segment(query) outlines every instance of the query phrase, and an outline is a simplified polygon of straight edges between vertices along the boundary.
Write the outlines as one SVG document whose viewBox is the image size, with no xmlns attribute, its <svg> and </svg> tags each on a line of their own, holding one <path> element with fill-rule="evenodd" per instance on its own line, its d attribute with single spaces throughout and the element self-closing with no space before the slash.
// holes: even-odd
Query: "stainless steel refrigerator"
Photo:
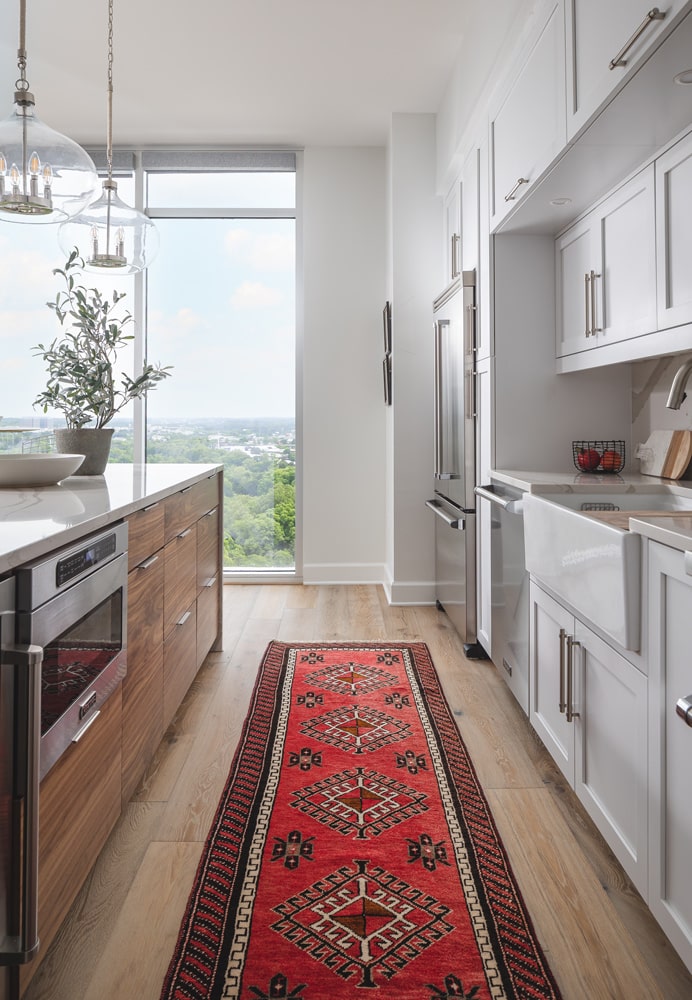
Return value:
<svg viewBox="0 0 692 1000">
<path fill-rule="evenodd" d="M 475 370 L 476 316 L 476 271 L 465 271 L 433 302 L 434 334 L 434 496 L 426 504 L 435 513 L 435 577 L 437 605 L 446 612 L 464 642 L 466 656 L 484 658 L 488 655 L 477 640 L 476 573 L 475 461 L 476 445 Z"/>
</svg>

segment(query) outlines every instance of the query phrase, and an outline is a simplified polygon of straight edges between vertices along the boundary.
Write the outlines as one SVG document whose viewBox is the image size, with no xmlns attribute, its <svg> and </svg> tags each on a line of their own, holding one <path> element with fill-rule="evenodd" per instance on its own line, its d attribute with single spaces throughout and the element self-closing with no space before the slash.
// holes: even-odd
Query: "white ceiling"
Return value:
<svg viewBox="0 0 692 1000">
<path fill-rule="evenodd" d="M 515 0 L 314 0 L 114 0 L 114 65 L 113 144 L 188 144 L 385 145 L 392 112 L 436 112 L 462 44 L 473 45 L 470 28 L 479 7 L 498 22 L 498 45 L 507 29 L 507 12 L 516 13 Z M 107 0 L 27 0 L 27 73 L 40 119 L 82 143 L 103 144 L 105 137 L 107 26 Z M 11 112 L 16 66 L 19 0 L 3 0 L 0 18 L 0 118 Z"/>
</svg>

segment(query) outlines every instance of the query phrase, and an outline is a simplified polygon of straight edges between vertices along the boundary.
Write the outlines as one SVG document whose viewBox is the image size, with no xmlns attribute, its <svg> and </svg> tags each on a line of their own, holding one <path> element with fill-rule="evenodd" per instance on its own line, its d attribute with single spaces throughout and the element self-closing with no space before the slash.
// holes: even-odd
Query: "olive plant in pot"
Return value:
<svg viewBox="0 0 692 1000">
<path fill-rule="evenodd" d="M 55 268 L 52 273 L 62 278 L 64 288 L 48 306 L 56 315 L 65 334 L 48 345 L 38 344 L 33 348 L 34 354 L 45 361 L 48 374 L 47 386 L 38 394 L 33 405 L 42 407 L 43 411 L 56 410 L 64 415 L 66 427 L 55 431 L 57 451 L 86 455 L 75 475 L 101 475 L 108 460 L 113 429 L 106 426 L 119 411 L 131 401 L 142 396 L 170 374 L 170 366 L 153 365 L 145 361 L 141 373 L 134 377 L 115 369 L 119 351 L 135 338 L 126 330 L 133 320 L 131 314 L 117 307 L 126 294 L 114 291 L 111 299 L 96 288 L 87 288 L 78 283 L 85 263 L 75 248 L 70 254 L 63 268 Z"/>
</svg>

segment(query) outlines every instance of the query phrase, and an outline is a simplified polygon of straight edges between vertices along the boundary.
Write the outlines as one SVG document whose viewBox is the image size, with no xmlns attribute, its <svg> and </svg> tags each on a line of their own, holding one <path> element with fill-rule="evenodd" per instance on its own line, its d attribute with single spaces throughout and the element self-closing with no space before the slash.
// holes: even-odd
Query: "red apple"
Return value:
<svg viewBox="0 0 692 1000">
<path fill-rule="evenodd" d="M 613 472 L 617 472 L 621 469 L 623 462 L 621 455 L 617 451 L 611 450 L 605 450 L 601 459 L 601 466 L 604 471 Z"/>
<path fill-rule="evenodd" d="M 596 449 L 579 449 L 577 453 L 577 462 L 580 468 L 586 471 L 592 471 L 596 469 L 601 461 L 601 455 Z"/>
</svg>

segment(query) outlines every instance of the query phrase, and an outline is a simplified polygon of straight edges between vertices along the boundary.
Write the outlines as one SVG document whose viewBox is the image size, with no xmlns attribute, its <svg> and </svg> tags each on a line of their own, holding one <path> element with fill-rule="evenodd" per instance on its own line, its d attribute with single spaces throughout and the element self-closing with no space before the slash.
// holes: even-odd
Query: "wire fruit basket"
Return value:
<svg viewBox="0 0 692 1000">
<path fill-rule="evenodd" d="M 618 473 L 623 469 L 625 462 L 625 442 L 621 440 L 585 440 L 572 442 L 572 449 L 574 465 L 580 472 L 595 473 Z"/>
</svg>

